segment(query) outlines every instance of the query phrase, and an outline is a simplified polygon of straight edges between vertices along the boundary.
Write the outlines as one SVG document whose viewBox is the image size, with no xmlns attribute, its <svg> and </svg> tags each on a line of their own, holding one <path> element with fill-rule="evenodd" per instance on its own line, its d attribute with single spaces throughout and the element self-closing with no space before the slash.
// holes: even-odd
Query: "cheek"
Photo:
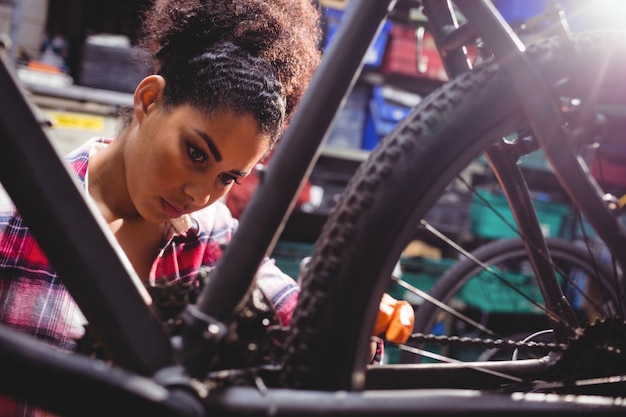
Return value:
<svg viewBox="0 0 626 417">
<path fill-rule="evenodd" d="M 136 195 L 139 194 L 159 194 L 166 189 L 171 188 L 172 184 L 180 180 L 181 176 L 176 167 L 171 163 L 163 163 L 162 159 L 152 157 L 152 155 L 144 155 L 143 158 L 138 158 L 131 160 L 127 170 L 127 180 L 130 192 Z"/>
<path fill-rule="evenodd" d="M 209 204 L 212 204 L 217 201 L 224 197 L 233 186 L 224 187 L 223 185 L 217 184 L 216 185 L 212 191 Z"/>
</svg>

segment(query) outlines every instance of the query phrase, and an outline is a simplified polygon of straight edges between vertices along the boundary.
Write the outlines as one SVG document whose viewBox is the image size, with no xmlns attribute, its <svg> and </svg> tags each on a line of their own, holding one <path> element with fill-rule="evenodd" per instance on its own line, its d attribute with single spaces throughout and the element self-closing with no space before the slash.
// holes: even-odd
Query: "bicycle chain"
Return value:
<svg viewBox="0 0 626 417">
<path fill-rule="evenodd" d="M 420 343 L 430 343 L 442 345 L 459 345 L 479 347 L 490 349 L 492 348 L 514 350 L 520 348 L 524 348 L 530 351 L 538 351 L 547 349 L 551 351 L 566 351 L 568 344 L 559 344 L 548 342 L 522 341 L 517 341 L 506 339 L 488 339 L 428 334 L 416 333 L 411 335 L 411 340 Z"/>
<path fill-rule="evenodd" d="M 519 348 L 523 348 L 530 352 L 535 351 L 563 351 L 567 349 L 567 344 L 558 344 L 549 342 L 523 341 L 517 341 L 509 339 L 490 339 L 440 335 L 416 333 L 411 336 L 412 340 L 419 343 L 429 343 L 443 345 L 460 345 L 478 347 L 489 349 L 494 348 L 504 350 L 514 350 Z M 169 320 L 176 316 L 189 302 L 194 302 L 204 282 L 194 285 L 184 284 L 178 281 L 174 283 L 157 283 L 158 285 L 149 289 L 151 295 L 158 309 L 165 319 Z"/>
</svg>

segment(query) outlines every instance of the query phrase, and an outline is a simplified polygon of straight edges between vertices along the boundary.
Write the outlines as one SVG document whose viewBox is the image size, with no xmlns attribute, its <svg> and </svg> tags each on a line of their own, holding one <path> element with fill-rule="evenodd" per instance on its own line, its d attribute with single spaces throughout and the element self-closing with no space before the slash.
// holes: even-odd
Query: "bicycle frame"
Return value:
<svg viewBox="0 0 626 417">
<path fill-rule="evenodd" d="M 363 56 L 394 1 L 388 0 L 352 0 L 353 4 L 314 78 L 272 159 L 265 176 L 241 220 L 239 231 L 230 243 L 196 305 L 189 306 L 182 315 L 187 330 L 175 348 L 163 332 L 153 311 L 146 306 L 147 294 L 112 235 L 90 202 L 85 199 L 50 141 L 6 62 L 0 68 L 0 136 L 4 145 L 0 158 L 0 180 L 103 343 L 114 363 L 125 370 L 106 371 L 90 361 L 59 355 L 0 326 L 0 355 L 13 364 L 0 380 L 2 391 L 75 415 L 92 405 L 103 394 L 93 387 L 110 387 L 110 396 L 129 400 L 128 410 L 141 410 L 154 404 L 154 415 L 202 415 L 207 409 L 220 415 L 265 415 L 271 410 L 278 415 L 397 415 L 427 413 L 433 415 L 452 411 L 498 415 L 503 412 L 527 415 L 531 410 L 494 402 L 486 409 L 484 399 L 464 391 L 408 395 L 378 388 L 372 393 L 335 393 L 271 389 L 234 387 L 203 394 L 195 379 L 205 376 L 215 347 L 224 335 L 227 322 L 251 286 L 256 269 L 264 256 L 269 253 L 290 213 L 299 190 L 314 165 L 331 122 L 359 75 Z M 464 0 L 457 5 L 473 25 L 449 31 L 450 25 L 457 26 L 448 1 L 424 0 L 439 48 L 449 52 L 444 59 L 451 76 L 469 69 L 460 47 L 477 26 L 497 57 L 512 57 L 502 62 L 525 106 L 528 118 L 562 185 L 585 214 L 602 205 L 607 217 L 592 224 L 611 250 L 626 246 L 626 234 L 603 202 L 597 187 L 582 174 L 566 182 L 564 172 L 571 178 L 571 161 L 560 152 L 565 133 L 553 126 L 559 117 L 523 55 L 523 45 L 493 7 L 483 0 Z M 532 207 L 526 189 L 519 192 L 511 187 L 519 172 L 504 170 L 508 151 L 496 149 L 488 156 L 507 193 L 516 203 L 511 207 L 518 222 L 537 225 L 531 229 L 529 248 L 537 273 L 548 277 L 541 252 L 545 246 L 536 218 L 525 209 Z M 551 365 L 548 359 L 510 365 L 484 364 L 488 368 L 521 374 Z M 549 288 L 543 288 L 558 316 L 571 324 L 572 312 L 547 280 Z M 450 379 L 461 367 L 449 366 L 416 367 Z M 53 398 L 88 381 L 80 395 L 64 404 Z M 546 414 L 579 412 L 575 403 L 570 409 L 545 407 Z M 117 388 L 128 384 L 128 377 L 144 388 L 124 391 Z M 59 380 L 40 380 L 35 376 L 52 371 Z M 20 383 L 13 384 L 13 371 L 25 371 Z M 617 256 L 621 266 L 626 265 L 626 253 Z M 106 415 L 106 408 L 94 410 L 94 415 Z M 153 394 L 165 386 L 159 398 Z M 560 337 L 571 331 L 565 327 Z"/>
</svg>

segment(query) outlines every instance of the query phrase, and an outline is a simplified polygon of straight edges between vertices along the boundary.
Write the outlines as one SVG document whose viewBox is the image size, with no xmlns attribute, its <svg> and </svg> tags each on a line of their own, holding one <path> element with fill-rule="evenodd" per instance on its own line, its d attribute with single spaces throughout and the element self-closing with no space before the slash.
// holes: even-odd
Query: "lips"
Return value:
<svg viewBox="0 0 626 417">
<path fill-rule="evenodd" d="M 183 215 L 185 213 L 184 212 L 176 208 L 176 207 L 164 200 L 163 201 L 163 210 L 168 217 L 173 218 L 177 218 Z"/>
</svg>

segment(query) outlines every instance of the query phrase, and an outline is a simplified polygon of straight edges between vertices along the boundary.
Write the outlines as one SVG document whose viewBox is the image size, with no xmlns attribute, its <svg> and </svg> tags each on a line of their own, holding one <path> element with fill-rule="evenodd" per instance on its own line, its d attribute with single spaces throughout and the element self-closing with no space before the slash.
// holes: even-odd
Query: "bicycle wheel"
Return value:
<svg viewBox="0 0 626 417">
<path fill-rule="evenodd" d="M 302 290 L 287 342 L 282 379 L 284 386 L 320 389 L 361 389 L 365 384 L 370 335 L 382 294 L 386 289 L 394 266 L 424 216 L 441 195 L 448 184 L 486 149 L 501 138 L 527 128 L 520 104 L 495 62 L 486 61 L 474 70 L 457 78 L 428 96 L 382 142 L 359 168 L 323 229 L 302 282 Z M 619 33 L 586 33 L 577 35 L 563 48 L 558 39 L 550 39 L 529 47 L 527 53 L 558 101 L 565 96 L 579 98 L 586 104 L 623 104 L 623 74 L 626 67 L 626 43 Z"/>
<path fill-rule="evenodd" d="M 518 237 L 493 241 L 482 246 L 455 264 L 438 279 L 428 295 L 442 303 L 454 307 L 454 312 L 463 316 L 456 316 L 425 300 L 417 309 L 414 331 L 419 334 L 432 334 L 461 337 L 511 340 L 515 341 L 550 342 L 552 336 L 537 281 L 529 265 L 524 242 Z M 606 266 L 601 264 L 589 250 L 566 240 L 551 238 L 546 240 L 550 257 L 564 293 L 581 323 L 592 323 L 617 314 L 621 309 L 620 302 L 612 284 L 613 274 Z M 449 344 L 432 345 L 414 344 L 421 349 L 458 360 L 471 360 L 518 359 L 543 356 L 548 352 L 540 346 L 531 351 L 517 344 L 496 347 L 487 343 L 483 346 L 473 346 Z M 409 348 L 402 357 L 405 362 L 420 362 L 424 355 L 414 355 Z"/>
</svg>

